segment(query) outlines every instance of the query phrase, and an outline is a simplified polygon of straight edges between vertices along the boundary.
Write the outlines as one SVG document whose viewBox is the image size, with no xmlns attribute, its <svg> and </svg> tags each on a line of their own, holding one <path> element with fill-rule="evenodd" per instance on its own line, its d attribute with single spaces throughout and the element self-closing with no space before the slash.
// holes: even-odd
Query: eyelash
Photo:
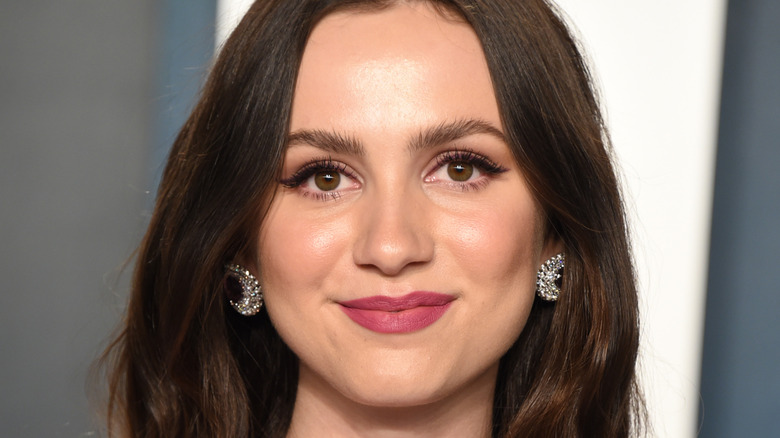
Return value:
<svg viewBox="0 0 780 438">
<path fill-rule="evenodd" d="M 319 172 L 327 172 L 327 171 L 340 173 L 352 179 L 357 179 L 355 175 L 348 166 L 342 163 L 335 162 L 329 157 L 327 158 L 316 158 L 306 163 L 290 177 L 280 180 L 280 184 L 287 188 L 293 189 L 299 187 L 313 175 Z M 318 200 L 337 199 L 342 195 L 337 191 L 317 192 L 301 191 L 301 194 L 306 197 L 312 197 Z"/>
<path fill-rule="evenodd" d="M 357 178 L 350 168 L 345 164 L 333 161 L 329 156 L 328 158 L 316 158 L 306 163 L 292 175 L 288 178 L 280 180 L 280 184 L 287 188 L 292 189 L 298 188 L 313 175 L 319 172 L 329 171 L 340 173 L 355 181 Z M 488 177 L 500 174 L 508 170 L 487 158 L 468 149 L 458 149 L 444 152 L 436 156 L 436 166 L 431 172 L 435 172 L 444 166 L 454 162 L 461 162 L 470 164 L 476 167 Z M 483 178 L 477 181 L 457 182 L 448 182 L 465 192 L 482 188 L 489 183 L 489 179 Z M 301 191 L 302 196 L 312 197 L 318 200 L 338 199 L 341 195 L 338 191 L 318 192 Z"/>
<path fill-rule="evenodd" d="M 445 165 L 455 162 L 464 162 L 475 166 L 486 173 L 492 175 L 496 175 L 504 172 L 508 170 L 487 158 L 468 149 L 464 149 L 460 150 L 453 150 L 444 152 L 436 157 L 437 167 L 433 170 L 437 170 Z"/>
<path fill-rule="evenodd" d="M 448 181 L 442 182 L 449 186 L 460 190 L 464 192 L 479 190 L 485 187 L 490 183 L 490 179 L 495 176 L 508 170 L 487 158 L 469 149 L 457 149 L 444 152 L 436 157 L 436 166 L 430 173 L 432 174 L 438 171 L 443 167 L 452 163 L 460 162 L 469 164 L 479 169 L 483 174 L 484 178 L 480 178 L 473 181 L 458 182 Z"/>
<path fill-rule="evenodd" d="M 329 171 L 341 173 L 350 177 L 354 177 L 345 164 L 332 161 L 329 157 L 325 159 L 317 158 L 306 163 L 290 177 L 285 179 L 280 180 L 280 183 L 287 188 L 294 188 L 298 187 L 306 181 L 309 177 L 318 172 Z"/>
</svg>

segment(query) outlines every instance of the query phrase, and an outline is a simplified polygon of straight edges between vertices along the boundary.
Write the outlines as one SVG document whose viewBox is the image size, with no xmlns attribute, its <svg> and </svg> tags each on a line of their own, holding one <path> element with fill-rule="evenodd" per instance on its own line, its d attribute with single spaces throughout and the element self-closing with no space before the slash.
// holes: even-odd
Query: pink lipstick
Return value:
<svg viewBox="0 0 780 438">
<path fill-rule="evenodd" d="M 375 296 L 340 302 L 341 308 L 349 318 L 364 328 L 380 333 L 406 333 L 420 330 L 436 322 L 448 309 L 455 297 L 446 294 L 418 291 L 399 297 Z"/>
</svg>

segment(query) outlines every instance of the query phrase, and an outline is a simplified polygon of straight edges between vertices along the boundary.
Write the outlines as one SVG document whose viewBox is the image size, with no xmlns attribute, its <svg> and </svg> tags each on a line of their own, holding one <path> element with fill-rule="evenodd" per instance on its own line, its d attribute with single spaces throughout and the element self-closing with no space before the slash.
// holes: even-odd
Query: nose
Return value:
<svg viewBox="0 0 780 438">
<path fill-rule="evenodd" d="M 434 240 L 432 236 L 425 200 L 406 192 L 380 194 L 364 202 L 357 236 L 353 253 L 354 262 L 359 266 L 375 268 L 385 275 L 390 276 L 397 275 L 410 266 L 423 264 L 432 260 L 434 251 Z"/>
</svg>

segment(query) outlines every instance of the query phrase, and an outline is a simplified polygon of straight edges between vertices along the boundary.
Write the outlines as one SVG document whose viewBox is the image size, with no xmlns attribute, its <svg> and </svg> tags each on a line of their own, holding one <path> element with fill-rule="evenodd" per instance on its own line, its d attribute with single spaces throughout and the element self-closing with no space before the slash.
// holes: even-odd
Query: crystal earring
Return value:
<svg viewBox="0 0 780 438">
<path fill-rule="evenodd" d="M 544 300 L 549 301 L 556 301 L 561 291 L 560 287 L 558 286 L 557 282 L 562 276 L 561 274 L 564 267 L 564 254 L 560 253 L 552 257 L 542 264 L 537 274 L 536 291 L 537 295 Z"/>
<path fill-rule="evenodd" d="M 225 266 L 226 274 L 223 287 L 231 305 L 236 311 L 245 316 L 252 316 L 258 313 L 263 305 L 263 295 L 258 281 L 247 269 L 237 264 L 229 264 Z"/>
</svg>

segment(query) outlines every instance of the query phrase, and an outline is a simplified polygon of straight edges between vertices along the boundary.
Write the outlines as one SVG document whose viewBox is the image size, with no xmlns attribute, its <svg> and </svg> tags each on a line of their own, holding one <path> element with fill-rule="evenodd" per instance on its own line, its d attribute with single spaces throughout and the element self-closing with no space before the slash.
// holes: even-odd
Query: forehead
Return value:
<svg viewBox="0 0 780 438">
<path fill-rule="evenodd" d="M 298 77 L 293 105 L 292 127 L 323 128 L 312 124 L 333 126 L 354 122 L 357 116 L 363 124 L 372 123 L 380 129 L 390 113 L 396 118 L 412 118 L 421 123 L 436 123 L 444 119 L 477 117 L 498 122 L 498 113 L 489 72 L 479 40 L 470 25 L 450 13 L 446 16 L 424 2 L 398 4 L 386 9 L 368 12 L 342 11 L 327 16 L 315 26 L 305 49 Z"/>
<path fill-rule="evenodd" d="M 314 50 L 317 45 L 336 45 L 345 50 L 344 54 L 354 56 L 376 56 L 377 48 L 381 47 L 385 55 L 409 56 L 422 53 L 430 54 L 428 48 L 435 52 L 448 50 L 450 44 L 458 44 L 462 50 L 481 55 L 481 47 L 471 27 L 459 16 L 449 11 L 437 8 L 425 2 L 401 2 L 385 8 L 370 10 L 345 10 L 332 13 L 324 17 L 314 28 L 309 38 L 307 50 Z M 361 38 L 345 38 L 351 35 Z"/>
</svg>

